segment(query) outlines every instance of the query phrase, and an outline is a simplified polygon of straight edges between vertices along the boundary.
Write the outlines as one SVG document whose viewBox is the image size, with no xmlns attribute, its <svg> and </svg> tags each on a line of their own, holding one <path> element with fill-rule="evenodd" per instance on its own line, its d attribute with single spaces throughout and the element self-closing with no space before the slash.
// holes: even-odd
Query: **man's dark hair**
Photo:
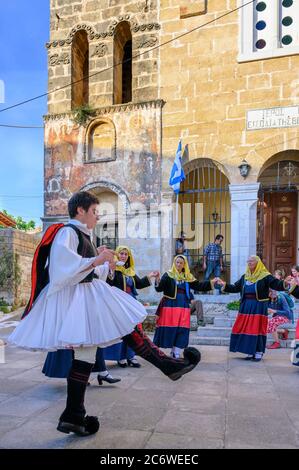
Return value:
<svg viewBox="0 0 299 470">
<path fill-rule="evenodd" d="M 222 239 L 223 240 L 224 239 L 223 235 L 219 234 L 215 237 L 215 241 L 218 240 Z"/>
<path fill-rule="evenodd" d="M 68 210 L 70 218 L 74 218 L 77 214 L 77 209 L 80 207 L 84 209 L 87 212 L 91 205 L 95 204 L 99 204 L 99 202 L 98 198 L 91 193 L 90 193 L 86 191 L 81 191 L 79 192 L 73 194 L 73 195 L 68 202 Z"/>
</svg>

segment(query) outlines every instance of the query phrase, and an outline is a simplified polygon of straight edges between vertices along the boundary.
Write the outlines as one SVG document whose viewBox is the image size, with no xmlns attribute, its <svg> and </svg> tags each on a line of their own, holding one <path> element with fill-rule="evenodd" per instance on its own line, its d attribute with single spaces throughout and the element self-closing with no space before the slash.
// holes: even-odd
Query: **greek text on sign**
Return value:
<svg viewBox="0 0 299 470">
<path fill-rule="evenodd" d="M 287 107 L 280 107 L 265 109 L 259 109 L 247 111 L 247 130 L 257 130 L 264 129 L 279 128 L 294 127 L 299 126 L 299 106 L 291 106 Z"/>
</svg>

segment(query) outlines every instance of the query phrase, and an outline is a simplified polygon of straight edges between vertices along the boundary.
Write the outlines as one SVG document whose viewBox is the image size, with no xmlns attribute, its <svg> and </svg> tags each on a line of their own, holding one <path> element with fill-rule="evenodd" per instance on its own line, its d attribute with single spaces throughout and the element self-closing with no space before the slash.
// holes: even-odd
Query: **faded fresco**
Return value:
<svg viewBox="0 0 299 470">
<path fill-rule="evenodd" d="M 103 135 L 103 148 L 99 148 L 100 139 L 99 132 L 101 127 L 92 122 L 86 127 L 76 125 L 69 117 L 50 116 L 46 121 L 45 146 L 45 216 L 67 215 L 67 202 L 71 194 L 89 185 L 94 185 L 99 181 L 107 183 L 106 187 L 118 186 L 128 196 L 129 202 L 141 202 L 147 205 L 159 202 L 161 185 L 160 108 L 161 102 L 151 102 L 143 105 L 126 106 L 126 110 L 115 111 L 104 114 L 105 123 L 110 121 L 115 131 L 115 137 L 108 139 Z M 97 146 L 97 155 L 91 147 L 95 141 Z M 108 131 L 105 125 L 104 132 Z M 91 135 L 96 131 L 96 136 Z M 110 157 L 115 154 L 115 158 Z"/>
</svg>

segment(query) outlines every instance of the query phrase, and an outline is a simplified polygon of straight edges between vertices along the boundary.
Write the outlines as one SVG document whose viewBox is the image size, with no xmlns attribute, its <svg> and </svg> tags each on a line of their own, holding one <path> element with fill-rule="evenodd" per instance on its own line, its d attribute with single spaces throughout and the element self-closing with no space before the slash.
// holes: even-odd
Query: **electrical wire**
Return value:
<svg viewBox="0 0 299 470">
<path fill-rule="evenodd" d="M 158 49 L 192 33 L 225 17 L 240 10 L 245 7 L 255 2 L 257 0 L 251 0 L 246 3 L 207 22 L 203 24 L 185 32 L 158 45 L 146 50 L 147 51 L 142 51 L 128 59 L 119 62 L 111 66 L 89 75 L 85 76 L 79 80 L 73 81 L 68 84 L 54 89 L 32 98 L 23 101 L 7 107 L 0 110 L 0 113 L 23 105 L 41 98 L 48 96 L 53 93 L 69 87 L 76 84 L 117 67 L 138 58 L 143 55 Z"/>
</svg>

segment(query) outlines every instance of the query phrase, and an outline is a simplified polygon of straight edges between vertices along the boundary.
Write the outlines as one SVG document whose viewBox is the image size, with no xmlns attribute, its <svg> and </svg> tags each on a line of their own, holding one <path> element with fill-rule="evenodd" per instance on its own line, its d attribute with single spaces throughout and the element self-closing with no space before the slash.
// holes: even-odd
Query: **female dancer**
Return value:
<svg viewBox="0 0 299 470">
<path fill-rule="evenodd" d="M 115 270 L 112 274 L 108 275 L 107 283 L 118 288 L 130 295 L 136 299 L 137 295 L 137 290 L 145 288 L 151 285 L 150 277 L 157 277 L 160 272 L 150 272 L 147 276 L 140 278 L 136 275 L 134 258 L 132 252 L 128 246 L 118 246 L 116 249 L 118 260 Z M 123 368 L 129 366 L 137 368 L 141 366 L 135 357 L 134 351 L 128 347 L 126 343 L 122 341 L 122 342 L 112 346 L 103 349 L 104 359 L 117 361 L 119 366 Z"/>
<path fill-rule="evenodd" d="M 164 274 L 159 282 L 157 282 L 155 287 L 157 292 L 163 292 L 163 297 L 158 307 L 156 314 L 158 317 L 156 324 L 156 329 L 153 342 L 158 346 L 164 348 L 172 348 L 171 355 L 175 358 L 179 358 L 182 350 L 188 345 L 190 328 L 190 302 L 193 297 L 190 289 L 198 291 L 208 291 L 213 289 L 213 281 L 198 282 L 190 272 L 188 262 L 186 257 L 182 255 L 175 256 L 171 269 Z"/>
<path fill-rule="evenodd" d="M 265 351 L 267 335 L 268 317 L 267 311 L 269 302 L 269 294 L 270 288 L 280 291 L 284 291 L 288 287 L 285 281 L 279 280 L 270 274 L 258 256 L 249 256 L 247 263 L 246 273 L 234 284 L 228 284 L 218 278 L 216 282 L 221 285 L 224 292 L 233 293 L 241 293 L 241 302 L 239 312 L 233 327 L 230 342 L 230 352 L 241 352 L 247 354 L 246 360 L 261 361 Z"/>
</svg>

